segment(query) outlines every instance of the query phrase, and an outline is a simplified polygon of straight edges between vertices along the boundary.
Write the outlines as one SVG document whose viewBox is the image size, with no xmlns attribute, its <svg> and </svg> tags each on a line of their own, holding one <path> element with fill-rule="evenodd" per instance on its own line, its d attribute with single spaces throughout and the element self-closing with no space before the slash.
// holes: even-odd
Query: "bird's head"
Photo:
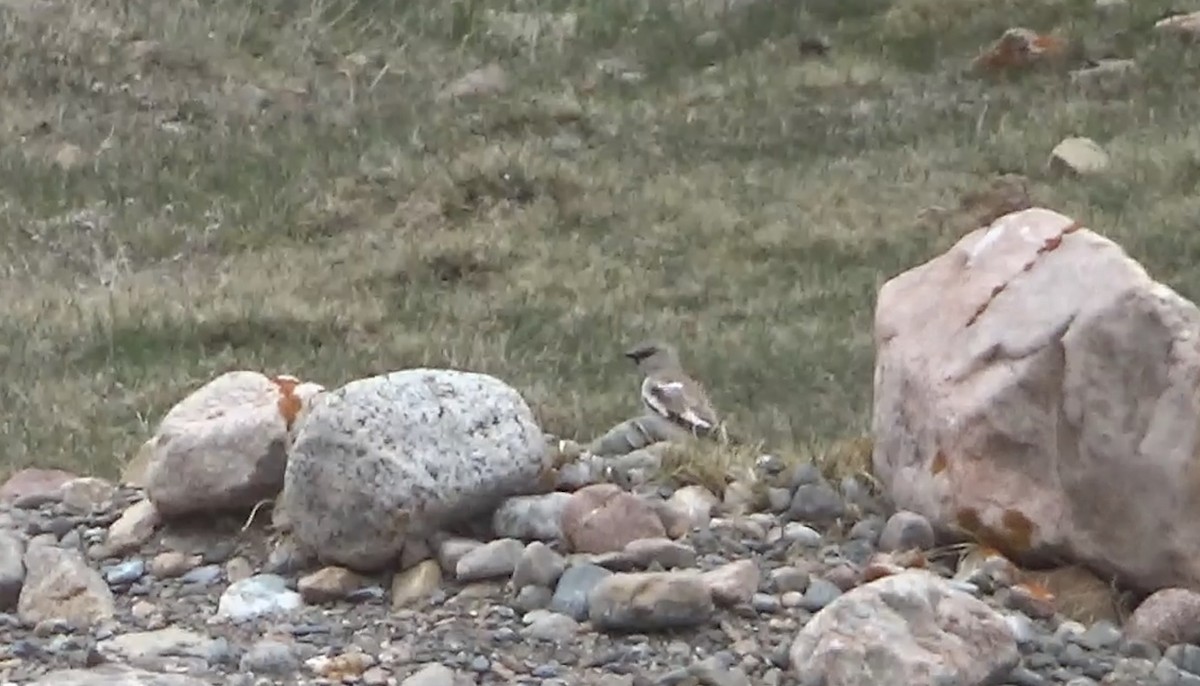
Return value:
<svg viewBox="0 0 1200 686">
<path fill-rule="evenodd" d="M 634 346 L 625 351 L 624 356 L 630 359 L 641 368 L 647 371 L 678 364 L 677 354 L 673 346 L 661 341 L 645 341 Z"/>
</svg>

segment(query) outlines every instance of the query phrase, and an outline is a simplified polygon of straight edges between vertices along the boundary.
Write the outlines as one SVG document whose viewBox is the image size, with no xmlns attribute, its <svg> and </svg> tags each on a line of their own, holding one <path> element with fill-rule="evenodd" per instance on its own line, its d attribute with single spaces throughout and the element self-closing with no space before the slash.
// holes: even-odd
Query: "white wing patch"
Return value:
<svg viewBox="0 0 1200 686">
<path fill-rule="evenodd" d="M 712 428 L 712 424 L 702 418 L 691 408 L 687 406 L 687 399 L 684 394 L 684 383 L 677 381 L 657 383 L 647 379 L 643 386 L 642 397 L 647 406 L 660 415 L 669 419 L 677 418 L 688 424 L 701 429 L 707 430 Z M 673 412 L 657 397 L 657 394 L 680 401 L 684 408 L 677 413 Z"/>
</svg>

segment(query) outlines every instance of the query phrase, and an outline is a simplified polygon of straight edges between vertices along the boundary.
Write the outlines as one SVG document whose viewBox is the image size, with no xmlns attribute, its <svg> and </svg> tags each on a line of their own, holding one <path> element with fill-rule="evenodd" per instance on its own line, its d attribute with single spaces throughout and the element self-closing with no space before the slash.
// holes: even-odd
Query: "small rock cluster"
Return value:
<svg viewBox="0 0 1200 686">
<path fill-rule="evenodd" d="M 444 532 L 430 539 L 430 556 L 399 570 L 371 573 L 339 566 L 305 564 L 294 543 L 268 526 L 231 516 L 164 520 L 145 498 L 145 490 L 57 472 L 30 470 L 13 477 L 0 510 L 0 611 L 0 674 L 0 683 L 67 684 L 400 684 L 415 686 L 469 684 L 859 684 L 863 683 L 1032 684 L 1200 684 L 1200 648 L 1194 646 L 1200 594 L 1175 589 L 1150 598 L 1125 625 L 1108 618 L 1085 625 L 1056 612 L 1053 599 L 1038 595 L 1002 557 L 983 549 L 966 557 L 937 548 L 930 521 L 910 511 L 892 512 L 856 478 L 832 485 L 811 465 L 788 466 L 766 457 L 757 474 L 770 487 L 768 497 L 740 501 L 735 487 L 722 498 L 700 486 L 623 488 L 601 482 L 566 492 L 509 497 L 492 518 L 504 532 L 473 538 Z"/>
</svg>

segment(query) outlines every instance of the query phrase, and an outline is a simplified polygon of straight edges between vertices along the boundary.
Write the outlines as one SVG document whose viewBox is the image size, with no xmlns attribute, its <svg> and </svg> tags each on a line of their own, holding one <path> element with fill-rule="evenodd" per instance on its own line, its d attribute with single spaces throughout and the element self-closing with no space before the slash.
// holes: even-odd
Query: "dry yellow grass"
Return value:
<svg viewBox="0 0 1200 686">
<path fill-rule="evenodd" d="M 712 11 L 718 1 L 583 0 L 534 3 L 437 0 L 398 2 L 177 0 L 2 1 L 0 197 L 0 473 L 33 463 L 112 475 L 172 403 L 219 372 L 240 367 L 294 374 L 332 386 L 357 377 L 415 365 L 454 366 L 494 373 L 518 387 L 535 406 L 548 432 L 586 440 L 637 410 L 636 373 L 619 354 L 629 342 L 657 336 L 675 341 L 735 430 L 782 453 L 864 457 L 850 442 L 867 431 L 872 375 L 871 325 L 875 291 L 884 280 L 947 247 L 963 229 L 952 222 L 930 225 L 928 207 L 956 208 L 960 197 L 1009 172 L 1027 176 L 1033 197 L 1123 242 L 1152 272 L 1186 294 L 1197 295 L 1200 200 L 1200 50 L 1154 35 L 1149 26 L 1170 6 L 1153 0 L 1104 16 L 1087 0 L 742 2 L 730 13 Z M 973 79 L 964 68 L 983 46 L 1014 24 L 1059 33 L 1139 61 L 1139 77 L 1101 93 L 1079 89 L 1059 70 L 1002 79 Z M 1044 169 L 1049 149 L 1067 135 L 1090 135 L 1112 152 L 1113 170 L 1098 178 L 1058 178 Z M 491 63 L 506 71 L 506 91 L 458 99 L 438 96 L 463 74 Z M 822 34 L 833 46 L 824 58 L 802 54 L 801 41 Z"/>
</svg>

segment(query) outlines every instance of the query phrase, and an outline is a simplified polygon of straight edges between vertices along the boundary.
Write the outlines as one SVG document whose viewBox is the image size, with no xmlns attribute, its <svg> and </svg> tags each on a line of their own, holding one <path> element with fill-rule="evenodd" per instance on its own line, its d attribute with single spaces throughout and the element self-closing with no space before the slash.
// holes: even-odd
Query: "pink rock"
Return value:
<svg viewBox="0 0 1200 686">
<path fill-rule="evenodd" d="M 1200 432 L 1200 309 L 1153 279 L 1117 245 L 1061 214 L 1039 207 L 1004 215 L 989 226 L 968 234 L 947 252 L 888 281 L 879 292 L 875 321 L 874 470 L 895 506 L 925 515 L 941 533 L 968 534 L 1023 564 L 1051 554 L 1114 575 L 1125 584 L 1142 589 L 1200 585 L 1200 529 L 1191 524 L 1200 516 Z"/>
<path fill-rule="evenodd" d="M 930 572 L 907 571 L 865 584 L 838 597 L 806 623 L 789 649 L 792 667 L 814 682 L 830 686 L 850 686 L 870 683 L 925 684 L 941 683 L 968 684 L 998 683 L 1019 660 L 1017 644 L 1003 616 L 984 603 Z"/>
<path fill-rule="evenodd" d="M 666 533 L 662 520 L 651 505 L 645 500 L 623 490 L 616 485 L 604 483 L 587 486 L 573 493 L 563 510 L 561 526 L 565 538 L 574 552 L 589 553 L 601 553 L 621 551 L 631 542 L 638 539 L 666 537 Z"/>
<path fill-rule="evenodd" d="M 1200 593 L 1180 588 L 1170 588 L 1158 591 L 1147 597 L 1127 619 L 1124 626 L 1126 639 L 1152 643 L 1164 648 L 1179 643 L 1195 643 L 1200 641 Z"/>
<path fill-rule="evenodd" d="M 27 468 L 19 471 L 14 474 L 0 486 L 0 503 L 9 503 L 26 498 L 43 498 L 56 500 L 60 498 L 62 486 L 77 477 L 73 473 L 58 469 Z"/>
</svg>

